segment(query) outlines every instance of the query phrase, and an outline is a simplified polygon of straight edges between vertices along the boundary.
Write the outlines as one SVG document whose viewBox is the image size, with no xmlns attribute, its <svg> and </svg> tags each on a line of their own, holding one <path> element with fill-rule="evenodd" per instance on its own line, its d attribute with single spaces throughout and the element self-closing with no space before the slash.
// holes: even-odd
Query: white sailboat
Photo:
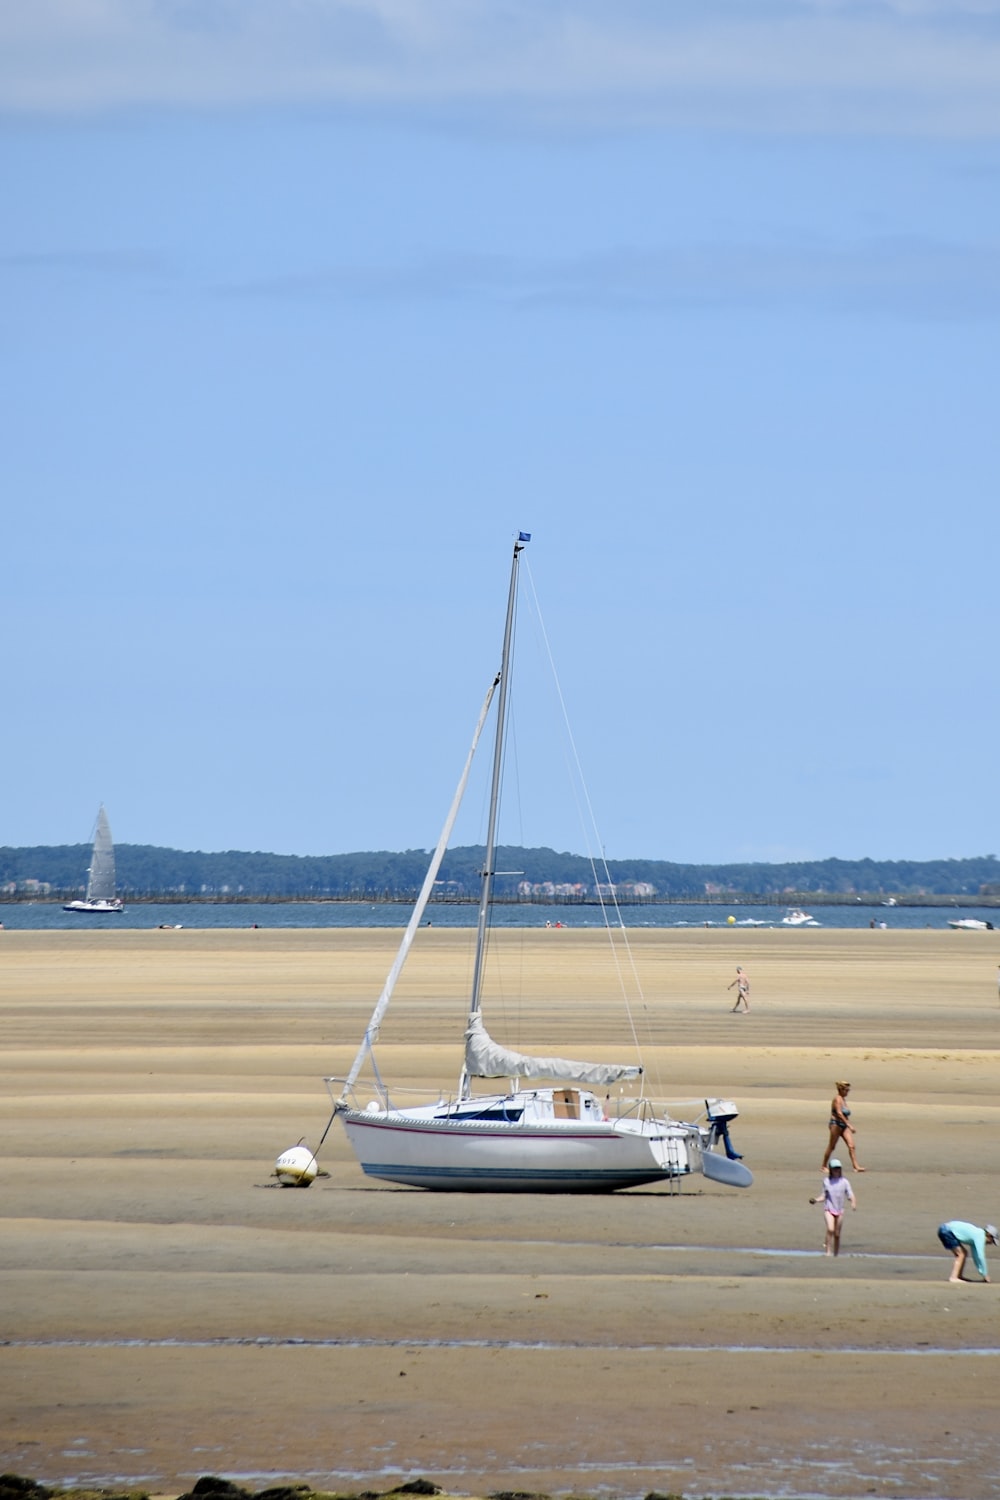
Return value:
<svg viewBox="0 0 1000 1500">
<path fill-rule="evenodd" d="M 493 887 L 498 813 L 519 560 L 528 536 L 521 532 L 514 547 L 500 670 L 487 694 L 453 803 L 395 960 L 347 1078 L 326 1078 L 334 1109 L 318 1149 L 338 1117 L 366 1176 L 390 1182 L 436 1190 L 534 1192 L 600 1192 L 703 1174 L 731 1186 L 749 1186 L 753 1176 L 732 1149 L 725 1126 L 739 1112 L 730 1101 L 706 1100 L 707 1123 L 700 1125 L 674 1120 L 644 1096 L 639 1063 L 587 1062 L 513 1052 L 489 1037 L 482 1013 L 483 972 Z M 498 697 L 489 813 L 465 1038 L 464 1062 L 456 1090 L 426 1103 L 400 1103 L 383 1079 L 373 1053 L 394 987 L 420 922 L 442 861 L 494 694 Z M 278 1157 L 275 1174 L 284 1185 L 305 1186 L 317 1175 L 316 1154 L 300 1143 Z M 375 1078 L 366 1101 L 358 1097 L 358 1079 L 368 1063 Z M 611 1085 L 632 1079 L 634 1092 L 611 1100 Z M 494 1092 L 476 1092 L 473 1080 L 494 1080 Z M 720 1139 L 726 1146 L 725 1156 L 712 1149 Z"/>
<path fill-rule="evenodd" d="M 106 813 L 102 803 L 97 816 L 85 898 L 75 900 L 64 905 L 63 909 L 68 912 L 88 914 L 119 914 L 124 911 L 124 902 L 117 896 L 114 846 Z"/>
</svg>

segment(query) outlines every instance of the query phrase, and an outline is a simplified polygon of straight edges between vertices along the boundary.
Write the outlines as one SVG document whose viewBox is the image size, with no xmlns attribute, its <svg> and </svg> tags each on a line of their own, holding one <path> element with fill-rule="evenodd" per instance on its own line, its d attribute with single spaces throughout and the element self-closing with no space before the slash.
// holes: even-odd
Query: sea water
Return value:
<svg viewBox="0 0 1000 1500">
<path fill-rule="evenodd" d="M 412 909 L 407 903 L 328 901 L 253 903 L 137 903 L 116 915 L 66 913 L 60 904 L 45 902 L 0 904 L 0 922 L 9 930 L 83 930 L 152 929 L 164 926 L 205 929 L 226 928 L 405 928 Z M 952 907 L 886 907 L 861 904 L 807 907 L 813 922 L 805 927 L 785 927 L 786 906 L 651 903 L 620 907 L 620 920 L 627 929 L 704 927 L 727 927 L 742 931 L 769 927 L 789 934 L 828 929 L 884 928 L 901 930 L 946 929 L 950 920 L 970 917 L 994 923 L 1000 933 L 1000 910 L 967 905 Z M 512 903 L 495 906 L 492 920 L 494 928 L 599 928 L 620 923 L 617 912 L 594 905 L 545 905 Z M 422 924 L 445 928 L 475 928 L 477 917 L 475 904 L 430 904 Z M 956 932 L 956 941 L 976 935 Z"/>
</svg>

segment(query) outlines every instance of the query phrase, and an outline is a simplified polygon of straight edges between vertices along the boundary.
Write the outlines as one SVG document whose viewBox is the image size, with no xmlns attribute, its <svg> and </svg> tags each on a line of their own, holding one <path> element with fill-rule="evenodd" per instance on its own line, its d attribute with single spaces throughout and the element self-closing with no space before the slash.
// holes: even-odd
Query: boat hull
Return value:
<svg viewBox="0 0 1000 1500">
<path fill-rule="evenodd" d="M 99 900 L 95 901 L 77 900 L 63 905 L 64 911 L 80 914 L 121 914 L 124 910 L 124 904 L 120 901 L 109 901 Z"/>
<path fill-rule="evenodd" d="M 423 1119 L 392 1112 L 348 1110 L 341 1113 L 348 1139 L 366 1176 L 432 1190 L 505 1192 L 602 1193 L 687 1176 L 701 1171 L 701 1146 L 696 1130 L 657 1121 L 552 1121 L 540 1123 Z"/>
</svg>

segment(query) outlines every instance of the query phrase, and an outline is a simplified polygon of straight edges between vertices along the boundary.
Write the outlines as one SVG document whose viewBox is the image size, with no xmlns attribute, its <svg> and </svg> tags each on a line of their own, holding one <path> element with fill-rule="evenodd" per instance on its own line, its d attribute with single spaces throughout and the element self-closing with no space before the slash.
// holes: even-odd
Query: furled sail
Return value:
<svg viewBox="0 0 1000 1500">
<path fill-rule="evenodd" d="M 518 1078 L 528 1080 L 545 1079 L 593 1087 L 611 1084 L 622 1079 L 639 1077 L 642 1071 L 639 1066 L 582 1062 L 553 1057 L 534 1057 L 509 1050 L 498 1044 L 489 1035 L 478 1012 L 469 1016 L 465 1037 L 465 1064 L 468 1075 L 481 1078 Z"/>
</svg>

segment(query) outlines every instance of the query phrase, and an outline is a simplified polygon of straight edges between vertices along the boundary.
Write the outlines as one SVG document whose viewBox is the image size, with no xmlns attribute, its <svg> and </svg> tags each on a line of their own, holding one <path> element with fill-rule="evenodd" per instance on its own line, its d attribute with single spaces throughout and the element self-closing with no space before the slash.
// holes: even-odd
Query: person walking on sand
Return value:
<svg viewBox="0 0 1000 1500">
<path fill-rule="evenodd" d="M 740 1012 L 742 1002 L 743 1011 L 749 1011 L 750 980 L 742 968 L 737 965 L 736 978 L 726 989 L 731 990 L 735 985 L 737 989 L 736 1003 L 732 1008 L 733 1013 Z"/>
<path fill-rule="evenodd" d="M 842 1141 L 847 1148 L 853 1169 L 859 1173 L 866 1170 L 857 1163 L 855 1148 L 855 1129 L 850 1122 L 851 1111 L 847 1103 L 847 1097 L 851 1088 L 850 1082 L 838 1079 L 835 1083 L 835 1094 L 832 1100 L 829 1121 L 829 1138 L 821 1169 L 825 1171 L 833 1153 Z"/>
<path fill-rule="evenodd" d="M 964 1281 L 963 1271 L 970 1252 L 975 1265 L 984 1282 L 989 1283 L 988 1269 L 985 1254 L 986 1243 L 997 1245 L 998 1233 L 996 1226 L 989 1224 L 982 1228 L 963 1221 L 948 1221 L 940 1226 L 937 1232 L 940 1241 L 944 1247 L 953 1253 L 955 1260 L 949 1282 Z"/>
<path fill-rule="evenodd" d="M 826 1228 L 824 1254 L 839 1256 L 842 1225 L 846 1204 L 849 1200 L 853 1212 L 857 1210 L 857 1202 L 850 1183 L 842 1174 L 842 1165 L 837 1158 L 830 1158 L 828 1175 L 824 1176 L 822 1196 L 809 1198 L 810 1205 L 822 1202 Z"/>
</svg>

